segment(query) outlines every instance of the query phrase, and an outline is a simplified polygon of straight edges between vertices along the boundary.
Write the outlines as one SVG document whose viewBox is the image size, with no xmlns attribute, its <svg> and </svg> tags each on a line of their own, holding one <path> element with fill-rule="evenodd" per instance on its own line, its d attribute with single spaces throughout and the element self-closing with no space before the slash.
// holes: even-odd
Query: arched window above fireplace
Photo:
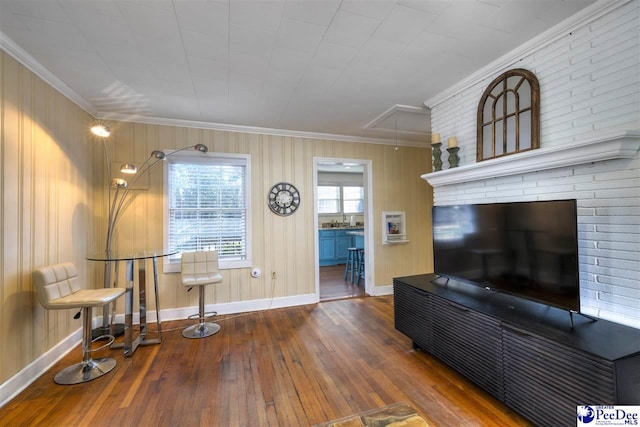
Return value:
<svg viewBox="0 0 640 427">
<path fill-rule="evenodd" d="M 491 82 L 483 94 L 479 103 L 477 113 L 477 162 L 539 148 L 539 87 L 538 80 L 532 72 L 524 69 L 513 69 L 504 73 Z"/>
</svg>

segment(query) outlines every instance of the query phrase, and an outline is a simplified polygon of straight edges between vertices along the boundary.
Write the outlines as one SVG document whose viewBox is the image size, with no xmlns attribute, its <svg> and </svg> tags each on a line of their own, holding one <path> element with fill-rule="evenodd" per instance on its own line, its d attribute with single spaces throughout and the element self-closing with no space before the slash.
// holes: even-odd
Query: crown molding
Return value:
<svg viewBox="0 0 640 427">
<path fill-rule="evenodd" d="M 183 127 L 222 131 L 287 137 L 361 143 L 385 145 L 396 145 L 396 139 L 373 138 L 335 134 L 311 132 L 270 128 L 218 123 L 212 122 L 183 120 L 146 116 L 137 116 L 112 114 L 100 115 L 96 119 L 149 124 Z M 398 140 L 397 145 L 402 146 L 427 148 L 427 142 L 403 141 Z"/>
<path fill-rule="evenodd" d="M 420 176 L 435 188 L 442 186 L 522 174 L 566 167 L 571 167 L 587 163 L 618 159 L 632 158 L 636 155 L 640 147 L 640 131 L 612 131 L 561 146 L 548 148 L 542 148 L 475 163 L 459 167 L 425 174 Z"/>
<path fill-rule="evenodd" d="M 96 119 L 185 127 L 246 133 L 259 134 L 300 138 L 328 140 L 386 145 L 395 145 L 413 147 L 427 147 L 426 142 L 405 141 L 392 139 L 362 137 L 324 133 L 309 132 L 281 129 L 225 124 L 212 122 L 196 121 L 154 117 L 123 115 L 108 113 L 101 113 L 35 59 L 0 30 L 0 48 L 44 81 Z"/>
<path fill-rule="evenodd" d="M 513 66 L 524 58 L 533 54 L 552 43 L 564 37 L 569 33 L 591 22 L 632 1 L 633 0 L 600 0 L 577 13 L 511 51 L 465 78 L 449 88 L 430 98 L 424 102 L 425 107 L 432 108 L 464 91 L 478 83 L 493 76 L 497 75 Z"/>
<path fill-rule="evenodd" d="M 35 59 L 1 31 L 0 32 L 0 48 L 41 79 L 88 113 L 95 117 L 97 112 L 90 104 Z"/>
<path fill-rule="evenodd" d="M 421 147 L 427 147 L 426 142 L 398 141 L 381 138 L 373 138 L 344 135 L 289 130 L 236 125 L 199 121 L 193 121 L 153 117 L 112 114 L 101 114 L 90 104 L 25 51 L 0 30 L 0 48 L 40 78 L 95 118 L 101 120 L 109 120 L 173 126 L 187 127 L 205 129 L 279 136 L 285 136 L 297 138 L 316 139 L 375 144 Z"/>
</svg>

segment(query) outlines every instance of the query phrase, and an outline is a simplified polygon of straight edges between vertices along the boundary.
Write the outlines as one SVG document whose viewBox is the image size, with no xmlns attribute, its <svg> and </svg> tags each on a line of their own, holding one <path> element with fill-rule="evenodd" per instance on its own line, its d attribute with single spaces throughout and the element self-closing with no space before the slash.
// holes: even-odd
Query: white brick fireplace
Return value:
<svg viewBox="0 0 640 427">
<path fill-rule="evenodd" d="M 460 168 L 450 169 L 443 155 L 443 171 L 424 176 L 434 187 L 435 205 L 562 199 L 577 199 L 578 217 L 581 312 L 640 328 L 640 153 L 640 0 L 622 0 L 599 2 L 488 66 L 424 104 L 431 108 L 432 130 L 444 136 L 457 136 L 460 148 Z M 541 114 L 540 149 L 498 159 L 475 163 L 476 107 L 486 86 L 501 73 L 511 68 L 525 68 L 535 73 L 540 83 Z"/>
</svg>

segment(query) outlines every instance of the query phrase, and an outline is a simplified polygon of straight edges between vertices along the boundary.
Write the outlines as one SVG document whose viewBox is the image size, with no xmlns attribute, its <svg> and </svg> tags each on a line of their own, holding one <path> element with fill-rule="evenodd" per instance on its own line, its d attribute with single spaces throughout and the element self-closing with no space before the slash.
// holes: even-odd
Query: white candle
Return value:
<svg viewBox="0 0 640 427">
<path fill-rule="evenodd" d="M 453 148 L 458 146 L 457 137 L 453 136 L 448 138 L 448 146 L 449 148 Z"/>
<path fill-rule="evenodd" d="M 433 133 L 431 137 L 431 142 L 432 144 L 437 143 L 441 143 L 441 138 L 440 133 Z"/>
</svg>

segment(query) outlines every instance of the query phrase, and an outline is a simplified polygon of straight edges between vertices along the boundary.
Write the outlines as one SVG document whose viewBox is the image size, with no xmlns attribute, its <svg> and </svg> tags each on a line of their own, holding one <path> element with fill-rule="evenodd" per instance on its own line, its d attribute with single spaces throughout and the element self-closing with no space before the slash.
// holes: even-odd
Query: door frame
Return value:
<svg viewBox="0 0 640 427">
<path fill-rule="evenodd" d="M 317 192 L 318 182 L 318 165 L 321 163 L 352 163 L 363 166 L 364 204 L 365 210 L 364 214 L 365 222 L 364 226 L 365 248 L 365 268 L 364 289 L 366 294 L 370 295 L 374 295 L 375 281 L 373 264 L 374 256 L 373 233 L 373 196 L 372 173 L 372 160 L 347 158 L 321 157 L 313 157 L 313 184 L 314 206 L 314 218 L 315 278 L 315 294 L 318 302 L 320 298 L 319 257 L 319 233 L 318 196 Z"/>
</svg>

